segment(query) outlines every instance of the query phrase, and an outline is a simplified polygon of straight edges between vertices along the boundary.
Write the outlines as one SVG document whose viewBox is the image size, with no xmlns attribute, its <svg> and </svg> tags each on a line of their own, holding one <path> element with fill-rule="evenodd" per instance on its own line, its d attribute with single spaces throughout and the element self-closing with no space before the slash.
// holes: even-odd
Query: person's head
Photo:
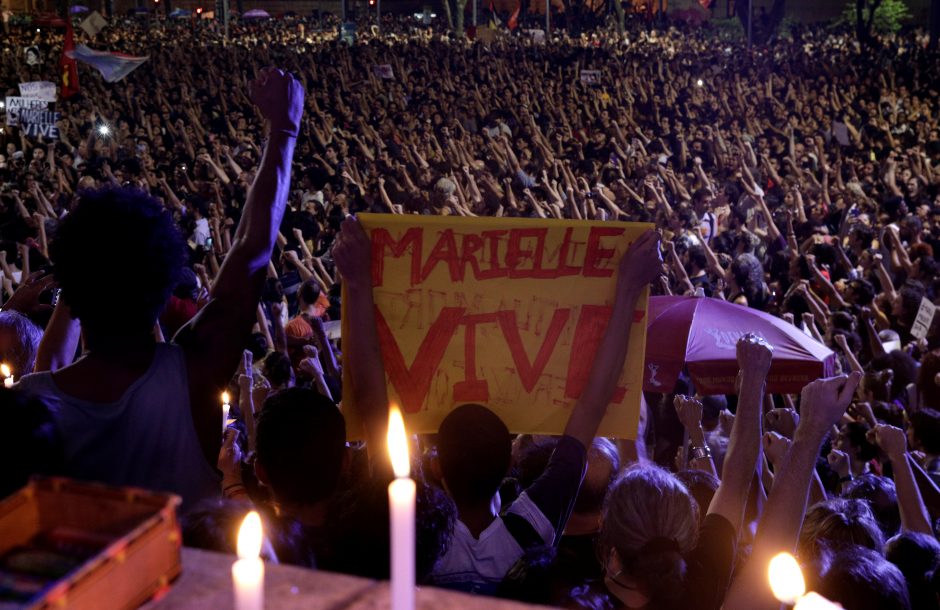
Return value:
<svg viewBox="0 0 940 610">
<path fill-rule="evenodd" d="M 938 601 L 930 586 L 930 580 L 934 572 L 940 564 L 940 543 L 932 536 L 922 533 L 904 532 L 888 540 L 885 547 L 886 559 L 896 566 L 902 573 L 907 583 L 913 608 L 929 610 L 938 608 Z"/>
<path fill-rule="evenodd" d="M 878 553 L 865 547 L 824 549 L 817 562 L 818 576 L 811 574 L 807 587 L 828 599 L 841 605 L 846 610 L 911 610 L 911 604 L 906 583 L 900 570 Z"/>
<path fill-rule="evenodd" d="M 846 300 L 850 303 L 862 307 L 869 307 L 873 301 L 876 295 L 876 291 L 873 284 L 867 280 L 863 279 L 856 279 L 849 282 L 846 292 Z"/>
<path fill-rule="evenodd" d="M 293 367 L 290 358 L 286 355 L 278 351 L 274 351 L 265 356 L 263 363 L 263 371 L 264 375 L 275 389 L 285 389 L 293 386 L 295 381 L 295 376 Z"/>
<path fill-rule="evenodd" d="M 695 211 L 700 215 L 709 210 L 713 201 L 713 197 L 710 189 L 702 187 L 693 192 L 692 201 Z"/>
<path fill-rule="evenodd" d="M 731 277 L 739 288 L 744 289 L 751 286 L 758 285 L 763 281 L 763 269 L 759 260 L 753 254 L 744 253 L 737 256 L 733 261 L 731 267 Z"/>
<path fill-rule="evenodd" d="M 458 506 L 486 504 L 490 502 L 497 491 L 510 466 L 512 446 L 512 438 L 507 427 L 497 415 L 485 407 L 477 404 L 466 404 L 450 412 L 441 424 L 437 437 L 438 461 L 441 477 L 447 489 Z"/>
<path fill-rule="evenodd" d="M 926 355 L 923 359 L 919 368 L 916 382 L 921 401 L 921 406 L 931 409 L 940 409 L 940 383 L 938 383 L 940 372 L 940 352 L 933 352 Z"/>
<path fill-rule="evenodd" d="M 675 476 L 690 492 L 698 507 L 708 507 L 721 481 L 714 474 L 700 470 L 687 469 L 676 473 Z M 700 523 L 705 516 L 705 510 L 699 510 Z"/>
<path fill-rule="evenodd" d="M 834 443 L 835 448 L 845 452 L 850 456 L 853 461 L 867 462 L 877 457 L 878 453 L 877 447 L 868 441 L 867 435 L 871 428 L 867 423 L 851 421 L 845 424 L 841 427 Z"/>
<path fill-rule="evenodd" d="M 884 537 L 866 501 L 839 498 L 827 500 L 816 504 L 807 511 L 800 534 L 798 548 L 801 557 L 811 559 L 819 554 L 824 545 L 831 547 L 863 547 L 882 553 Z"/>
<path fill-rule="evenodd" d="M 598 544 L 606 574 L 605 579 L 610 591 L 628 608 L 671 606 L 678 601 L 683 592 L 686 566 L 684 557 L 694 548 L 698 533 L 698 508 L 688 489 L 675 477 L 657 466 L 637 465 L 626 470 L 610 489 L 605 506 Z"/>
<path fill-rule="evenodd" d="M 696 245 L 689 248 L 686 253 L 689 269 L 694 273 L 705 270 L 707 267 L 707 259 L 704 247 Z"/>
<path fill-rule="evenodd" d="M 345 419 L 333 402 L 311 389 L 291 388 L 270 396 L 265 402 L 257 423 L 257 455 L 256 470 L 260 481 L 270 487 L 278 504 L 308 507 L 328 499 L 335 491 L 342 475 L 348 464 Z"/>
<path fill-rule="evenodd" d="M 30 373 L 33 368 L 39 344 L 42 338 L 43 332 L 25 316 L 13 310 L 0 311 L 0 361 L 9 365 L 13 374 L 17 377 Z"/>
<path fill-rule="evenodd" d="M 198 297 L 200 288 L 200 282 L 194 271 L 188 267 L 184 267 L 181 271 L 180 276 L 178 281 L 173 289 L 173 295 L 179 299 L 195 301 Z"/>
<path fill-rule="evenodd" d="M 308 279 L 302 283 L 298 291 L 298 298 L 302 309 L 316 304 L 320 296 L 322 289 L 321 285 L 316 279 Z"/>
<path fill-rule="evenodd" d="M 581 514 L 600 514 L 609 488 L 620 468 L 620 457 L 616 445 L 608 439 L 599 437 L 594 439 L 591 447 L 588 452 L 588 467 L 576 500 L 574 505 L 573 512 Z"/>
<path fill-rule="evenodd" d="M 69 305 L 72 315 L 81 321 L 84 337 L 89 343 L 132 336 L 148 336 L 177 281 L 185 259 L 185 243 L 172 218 L 159 202 L 140 191 L 119 188 L 80 192 L 78 204 L 59 225 L 51 249 L 54 274 L 61 289 L 61 298 Z"/>
<path fill-rule="evenodd" d="M 892 479 L 868 473 L 857 477 L 847 484 L 843 492 L 843 498 L 866 501 L 883 534 L 886 538 L 895 534 L 900 529 L 900 515 L 895 485 Z"/>
<path fill-rule="evenodd" d="M 932 409 L 922 409 L 909 415 L 909 421 L 908 436 L 911 447 L 924 452 L 932 456 L 940 456 L 940 412 Z"/>
</svg>

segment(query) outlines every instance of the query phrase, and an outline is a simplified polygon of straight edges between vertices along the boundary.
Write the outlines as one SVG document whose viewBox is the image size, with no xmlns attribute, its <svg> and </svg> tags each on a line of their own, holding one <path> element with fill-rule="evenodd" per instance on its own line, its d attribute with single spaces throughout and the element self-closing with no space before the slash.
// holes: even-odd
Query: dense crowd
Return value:
<svg viewBox="0 0 940 610">
<path fill-rule="evenodd" d="M 388 403 L 372 303 L 369 242 L 354 215 L 360 212 L 654 222 L 658 228 L 633 243 L 617 274 L 616 304 L 586 385 L 562 437 L 516 436 L 487 408 L 469 404 L 452 411 L 434 437 L 417 439 L 418 572 L 421 583 L 574 608 L 778 608 L 765 579 L 768 560 L 779 551 L 796 551 L 813 589 L 848 608 L 938 608 L 940 549 L 940 322 L 921 339 L 911 334 L 921 303 L 940 298 L 940 62 L 917 35 L 888 37 L 863 47 L 845 32 L 800 27 L 752 51 L 706 27 L 601 29 L 576 37 L 557 31 L 542 43 L 519 33 L 472 44 L 413 20 L 387 17 L 380 36 L 363 27 L 354 46 L 339 42 L 334 21 L 283 20 L 233 26 L 227 42 L 216 22 L 124 22 L 84 42 L 150 59 L 114 85 L 82 66 L 79 95 L 57 101 L 60 138 L 44 142 L 4 125 L 0 155 L 0 261 L 5 305 L 0 312 L 0 358 L 19 380 L 15 390 L 0 394 L 6 427 L 2 495 L 38 472 L 171 491 L 183 496 L 187 544 L 231 551 L 237 522 L 251 503 L 265 513 L 275 561 L 376 577 L 388 577 L 387 483 L 393 477 L 383 449 Z M 637 442 L 594 438 L 623 365 L 633 305 L 647 283 L 655 294 L 701 294 L 782 316 L 837 352 L 844 375 L 810 383 L 799 396 L 764 394 L 773 349 L 751 333 L 738 341 L 739 389 L 735 396 L 699 396 L 686 378 L 670 394 L 646 394 Z M 0 44 L 0 85 L 12 96 L 20 82 L 59 79 L 60 32 L 13 25 Z M 346 394 L 360 406 L 365 442 L 348 444 L 340 404 Z M 220 436 L 220 389 L 232 395 L 234 423 Z M 36 46 L 43 61 L 27 66 L 23 48 Z M 342 285 L 348 332 L 338 339 Z"/>
</svg>

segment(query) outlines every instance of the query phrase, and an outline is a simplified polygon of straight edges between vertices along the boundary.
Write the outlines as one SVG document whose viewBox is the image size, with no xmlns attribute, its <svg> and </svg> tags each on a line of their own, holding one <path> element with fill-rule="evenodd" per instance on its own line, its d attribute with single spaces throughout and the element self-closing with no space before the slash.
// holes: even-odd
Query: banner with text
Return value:
<svg viewBox="0 0 940 610">
<path fill-rule="evenodd" d="M 51 103 L 41 99 L 37 99 L 21 97 L 6 97 L 5 101 L 6 113 L 6 125 L 19 127 L 25 135 L 33 137 L 44 137 L 52 139 L 58 139 L 59 135 L 56 123 L 60 120 L 60 113 L 55 112 L 50 109 Z"/>
<path fill-rule="evenodd" d="M 37 99 L 50 102 L 56 102 L 56 84 L 48 81 L 34 81 L 30 82 L 19 83 L 20 96 L 26 98 Z"/>
<path fill-rule="evenodd" d="M 589 375 L 594 356 L 610 317 L 615 291 L 617 264 L 630 243 L 652 225 L 633 223 L 461 217 L 431 217 L 360 214 L 359 219 L 372 241 L 372 271 L 377 323 L 390 399 L 401 406 L 410 433 L 434 433 L 447 413 L 460 404 L 481 403 L 496 412 L 514 433 L 561 434 Z M 635 312 L 626 365 L 598 434 L 611 437 L 636 438 L 645 347 L 647 295 L 645 290 Z M 351 436 L 357 436 L 361 428 L 347 390 L 343 408 Z M 357 323 L 343 313 L 343 337 L 348 337 L 348 326 Z"/>
<path fill-rule="evenodd" d="M 43 100 L 25 97 L 9 96 L 5 98 L 5 112 L 6 110 L 5 122 L 7 126 L 19 126 L 19 119 L 20 113 L 26 110 L 47 109 L 47 102 Z"/>
</svg>

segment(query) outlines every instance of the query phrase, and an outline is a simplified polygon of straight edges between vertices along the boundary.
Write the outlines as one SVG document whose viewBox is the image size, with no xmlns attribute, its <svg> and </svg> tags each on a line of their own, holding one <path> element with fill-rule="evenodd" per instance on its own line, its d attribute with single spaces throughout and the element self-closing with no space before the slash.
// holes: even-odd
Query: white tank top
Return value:
<svg viewBox="0 0 940 610">
<path fill-rule="evenodd" d="M 174 493 L 183 497 L 183 508 L 190 507 L 199 500 L 219 496 L 220 475 L 204 458 L 192 418 L 186 366 L 183 350 L 175 344 L 158 344 L 149 370 L 130 386 L 118 401 L 111 403 L 94 403 L 78 399 L 63 392 L 56 384 L 50 372 L 32 374 L 21 378 L 16 388 L 43 401 L 53 413 L 64 449 L 66 476 L 115 485 L 124 485 Z"/>
</svg>

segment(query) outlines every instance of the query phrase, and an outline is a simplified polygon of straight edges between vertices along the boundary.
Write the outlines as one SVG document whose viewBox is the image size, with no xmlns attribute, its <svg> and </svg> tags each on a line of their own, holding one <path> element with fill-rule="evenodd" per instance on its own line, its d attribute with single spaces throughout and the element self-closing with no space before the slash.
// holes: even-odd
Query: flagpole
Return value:
<svg viewBox="0 0 940 610">
<path fill-rule="evenodd" d="M 475 29 L 478 26 L 477 9 L 478 0 L 473 0 L 472 9 L 472 22 Z"/>
<path fill-rule="evenodd" d="M 230 0 L 222 0 L 222 6 L 224 29 L 224 39 L 226 43 L 229 41 L 229 20 Z"/>
<path fill-rule="evenodd" d="M 545 8 L 546 8 L 545 24 L 546 32 L 547 37 L 550 32 L 550 0 L 546 0 Z"/>
<path fill-rule="evenodd" d="M 753 9 L 753 0 L 748 0 L 747 11 L 748 9 L 747 30 L 747 49 L 750 51 L 752 47 L 752 31 Z"/>
</svg>

